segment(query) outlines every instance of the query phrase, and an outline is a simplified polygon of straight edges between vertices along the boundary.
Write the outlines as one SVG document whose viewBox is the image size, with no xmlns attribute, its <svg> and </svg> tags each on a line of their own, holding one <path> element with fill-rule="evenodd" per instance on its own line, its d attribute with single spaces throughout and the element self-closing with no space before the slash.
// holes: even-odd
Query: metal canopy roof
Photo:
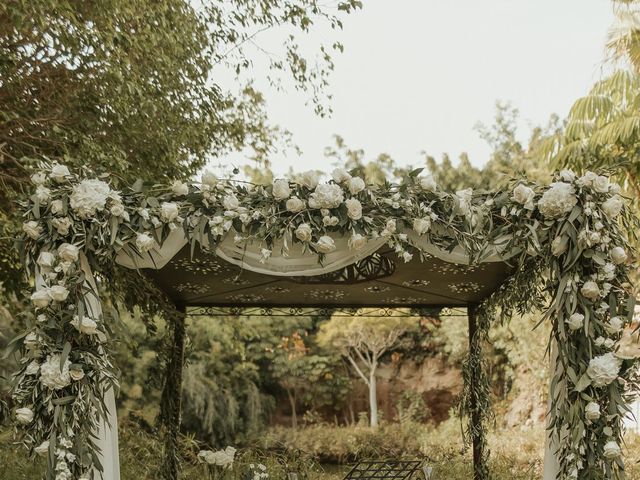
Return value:
<svg viewBox="0 0 640 480">
<path fill-rule="evenodd" d="M 209 307 L 437 307 L 456 307 L 479 303 L 497 289 L 511 275 L 512 269 L 504 262 L 489 262 L 471 266 L 446 262 L 426 254 L 422 262 L 417 251 L 412 260 L 406 263 L 385 246 L 375 254 L 341 271 L 317 277 L 290 277 L 272 276 L 243 269 L 207 252 L 196 250 L 193 259 L 187 245 L 160 270 L 146 269 L 145 273 L 178 305 Z"/>
</svg>

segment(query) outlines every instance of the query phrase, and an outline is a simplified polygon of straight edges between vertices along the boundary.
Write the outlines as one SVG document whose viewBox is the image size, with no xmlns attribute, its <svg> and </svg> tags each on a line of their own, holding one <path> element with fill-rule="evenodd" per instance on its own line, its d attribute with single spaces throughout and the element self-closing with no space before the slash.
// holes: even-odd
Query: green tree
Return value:
<svg viewBox="0 0 640 480">
<path fill-rule="evenodd" d="M 377 390 L 377 369 L 380 364 L 382 357 L 392 349 L 399 346 L 402 335 L 409 330 L 417 327 L 415 318 L 403 317 L 401 311 L 396 311 L 393 316 L 383 317 L 366 316 L 366 311 L 363 315 L 346 318 L 339 316 L 334 316 L 328 321 L 321 325 L 318 340 L 319 344 L 327 348 L 334 348 L 342 354 L 359 378 L 367 385 L 369 391 L 370 423 L 372 427 L 376 427 L 378 423 Z"/>
</svg>

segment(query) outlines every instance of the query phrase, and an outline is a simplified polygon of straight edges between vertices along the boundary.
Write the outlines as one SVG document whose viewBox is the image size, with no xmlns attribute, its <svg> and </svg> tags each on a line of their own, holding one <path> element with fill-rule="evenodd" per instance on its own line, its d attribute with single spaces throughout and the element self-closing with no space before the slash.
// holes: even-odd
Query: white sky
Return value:
<svg viewBox="0 0 640 480">
<path fill-rule="evenodd" d="M 330 92 L 334 95 L 332 117 L 324 119 L 315 116 L 311 106 L 304 106 L 304 97 L 293 92 L 280 93 L 258 83 L 266 95 L 270 120 L 293 132 L 294 140 L 303 150 L 302 159 L 292 152 L 272 158 L 274 172 L 283 174 L 291 166 L 298 171 L 313 168 L 329 170 L 332 162 L 323 156 L 324 147 L 333 144 L 332 134 L 341 134 L 351 148 L 363 148 L 370 159 L 383 152 L 388 153 L 400 164 L 421 164 L 421 150 L 438 157 L 445 151 L 455 158 L 466 150 L 474 164 L 481 165 L 487 160 L 489 149 L 473 128 L 477 122 L 492 123 L 496 100 L 509 101 L 520 110 L 522 138 L 527 140 L 529 125 L 545 124 L 552 112 L 564 117 L 575 99 L 585 94 L 593 83 L 601 77 L 606 33 L 613 19 L 611 1 L 605 0 L 365 0 L 363 9 L 347 17 L 341 39 L 346 51 L 335 56 L 336 68 L 331 78 Z M 240 157 L 232 157 L 233 162 L 244 163 Z"/>
</svg>

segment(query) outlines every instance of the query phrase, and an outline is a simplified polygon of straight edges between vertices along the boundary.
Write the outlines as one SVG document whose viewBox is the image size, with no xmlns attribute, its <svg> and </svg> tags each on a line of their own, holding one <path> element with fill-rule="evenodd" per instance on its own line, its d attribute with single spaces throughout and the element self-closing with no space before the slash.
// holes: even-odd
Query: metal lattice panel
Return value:
<svg viewBox="0 0 640 480">
<path fill-rule="evenodd" d="M 209 317 L 252 316 L 287 317 L 291 316 L 302 317 L 329 317 L 333 316 L 342 317 L 364 316 L 371 317 L 388 317 L 392 316 L 399 317 L 417 318 L 445 316 L 450 317 L 467 317 L 466 309 L 424 307 L 422 308 L 406 308 L 402 309 L 392 308 L 330 308 L 326 307 L 316 308 L 292 307 L 288 308 L 272 307 L 239 307 L 235 306 L 223 307 L 204 307 L 188 308 L 187 316 L 196 317 L 200 316 Z"/>
<path fill-rule="evenodd" d="M 420 478 L 424 480 L 425 476 L 421 469 L 422 461 L 361 461 L 353 467 L 344 480 L 354 480 L 358 479 L 367 480 L 381 479 L 392 480 L 411 480 Z"/>
</svg>

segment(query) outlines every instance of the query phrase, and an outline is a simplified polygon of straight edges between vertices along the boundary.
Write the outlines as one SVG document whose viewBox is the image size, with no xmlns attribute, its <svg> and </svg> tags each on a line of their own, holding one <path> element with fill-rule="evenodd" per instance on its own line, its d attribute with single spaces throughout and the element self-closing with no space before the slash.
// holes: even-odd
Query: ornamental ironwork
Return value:
<svg viewBox="0 0 640 480">
<path fill-rule="evenodd" d="M 394 261 L 386 256 L 375 253 L 334 272 L 315 276 L 297 277 L 291 277 L 290 279 L 296 282 L 306 284 L 355 284 L 388 277 L 395 273 L 396 265 Z"/>
<path fill-rule="evenodd" d="M 394 317 L 417 318 L 446 316 L 447 317 L 467 317 L 466 308 L 417 307 L 413 308 L 403 308 L 381 307 L 368 308 L 362 307 L 343 307 L 339 308 L 317 307 L 288 307 L 254 306 L 209 306 L 207 307 L 188 308 L 186 315 L 192 317 L 224 317 L 255 316 L 283 317 L 287 316 L 306 317 L 329 317 L 333 316 L 344 317 L 364 316 L 371 317 Z"/>
<path fill-rule="evenodd" d="M 358 479 L 367 480 L 379 479 L 392 480 L 405 480 L 430 479 L 431 469 L 427 467 L 423 467 L 422 461 L 412 461 L 408 460 L 402 461 L 395 461 L 387 460 L 385 461 L 362 461 L 357 463 L 349 472 L 344 480 L 354 480 Z"/>
</svg>

